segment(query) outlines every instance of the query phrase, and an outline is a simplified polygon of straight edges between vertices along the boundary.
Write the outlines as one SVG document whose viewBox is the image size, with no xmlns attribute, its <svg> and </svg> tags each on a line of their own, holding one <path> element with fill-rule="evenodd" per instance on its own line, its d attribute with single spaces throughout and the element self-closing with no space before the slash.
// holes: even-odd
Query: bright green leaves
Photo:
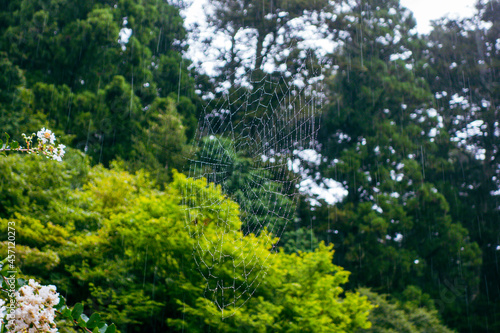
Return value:
<svg viewBox="0 0 500 333">
<path fill-rule="evenodd" d="M 116 326 L 113 324 L 109 325 L 102 321 L 101 317 L 98 313 L 94 313 L 89 317 L 83 313 L 84 309 L 82 303 L 78 303 L 74 305 L 72 310 L 64 305 L 59 313 L 65 318 L 70 320 L 77 326 L 81 328 L 86 332 L 101 333 L 116 333 Z"/>
<path fill-rule="evenodd" d="M 346 283 L 349 273 L 332 264 L 332 248 L 321 245 L 316 252 L 291 255 L 270 250 L 269 244 L 276 244 L 278 239 L 264 230 L 259 236 L 241 234 L 238 205 L 226 197 L 218 186 L 208 185 L 204 179 L 194 180 L 174 172 L 174 182 L 163 192 L 154 189 L 149 179 L 142 172 L 131 176 L 116 165 L 114 171 L 95 166 L 86 178 L 88 183 L 81 189 L 68 191 L 65 203 L 73 212 L 67 218 L 79 220 L 98 219 L 93 228 L 73 229 L 71 223 L 60 225 L 43 224 L 34 218 L 20 217 L 16 220 L 22 233 L 18 247 L 29 245 L 35 253 L 40 247 L 47 255 L 52 251 L 57 255 L 59 262 L 55 267 L 44 268 L 45 262 L 31 262 L 29 266 L 35 276 L 43 272 L 45 278 L 68 290 L 68 298 L 88 304 L 89 312 L 78 302 L 71 310 L 64 306 L 58 307 L 59 313 L 77 326 L 99 333 L 114 332 L 115 325 L 108 326 L 103 322 L 114 322 L 117 328 L 159 330 L 167 324 L 172 327 L 197 332 L 212 330 L 233 332 L 243 325 L 261 332 L 290 331 L 303 327 L 312 332 L 343 332 L 354 332 L 357 328 L 368 327 L 367 316 L 371 306 L 363 297 L 349 293 L 344 294 L 341 285 Z M 222 300 L 221 295 L 211 291 L 217 284 L 225 286 L 224 299 L 236 299 L 235 307 L 226 307 L 222 321 L 221 310 L 214 300 Z M 183 202 L 194 205 L 189 219 Z M 24 254 L 17 264 L 28 268 Z M 50 209 L 44 206 L 38 208 L 51 216 Z M 231 289 L 235 284 L 241 289 Z"/>
</svg>

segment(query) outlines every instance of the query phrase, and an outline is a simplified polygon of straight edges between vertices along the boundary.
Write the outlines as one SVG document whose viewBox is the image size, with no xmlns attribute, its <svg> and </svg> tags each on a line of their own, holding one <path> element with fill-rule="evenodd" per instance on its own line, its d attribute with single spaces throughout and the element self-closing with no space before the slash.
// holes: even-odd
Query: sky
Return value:
<svg viewBox="0 0 500 333">
<path fill-rule="evenodd" d="M 475 10 L 474 6 L 477 0 L 400 0 L 401 4 L 412 11 L 417 21 L 417 30 L 422 34 L 430 32 L 431 29 L 430 22 L 432 20 L 438 19 L 444 16 L 449 16 L 453 18 L 460 17 L 469 17 L 475 14 Z"/>
</svg>

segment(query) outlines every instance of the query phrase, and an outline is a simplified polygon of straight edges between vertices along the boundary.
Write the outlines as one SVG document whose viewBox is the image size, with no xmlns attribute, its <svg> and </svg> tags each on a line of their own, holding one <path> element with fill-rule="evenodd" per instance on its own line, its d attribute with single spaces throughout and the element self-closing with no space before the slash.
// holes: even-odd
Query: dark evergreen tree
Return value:
<svg viewBox="0 0 500 333">
<path fill-rule="evenodd" d="M 439 303 L 448 285 L 460 284 L 460 297 L 451 302 L 441 302 L 439 309 L 449 325 L 453 327 L 460 326 L 467 313 L 467 306 L 477 295 L 482 252 L 458 219 L 451 218 L 448 199 L 443 195 L 438 176 L 455 168 L 450 153 L 455 145 L 450 142 L 441 113 L 437 111 L 429 85 L 417 69 L 424 65 L 424 43 L 416 33 L 413 15 L 396 1 L 370 1 L 345 2 L 347 10 L 339 13 L 337 19 L 330 24 L 331 33 L 341 41 L 342 47 L 332 57 L 335 71 L 331 74 L 328 96 L 330 102 L 322 116 L 322 127 L 319 138 L 324 156 L 329 157 L 322 169 L 323 176 L 335 179 L 343 183 L 350 193 L 335 209 L 317 209 L 317 238 L 333 241 L 337 249 L 339 264 L 353 271 L 352 283 L 374 288 L 378 291 L 393 293 L 402 292 L 408 285 L 417 285 Z"/>
<path fill-rule="evenodd" d="M 428 51 L 425 55 L 426 65 L 419 70 L 429 83 L 439 112 L 444 118 L 444 124 L 455 146 L 449 153 L 449 158 L 454 162 L 454 169 L 436 177 L 444 180 L 441 187 L 450 204 L 450 212 L 454 220 L 460 221 L 469 231 L 472 240 L 478 243 L 483 253 L 479 289 L 467 290 L 474 300 L 470 305 L 469 314 L 460 326 L 479 332 L 495 331 L 500 327 L 498 306 L 500 298 L 498 259 L 498 251 L 500 242 L 499 211 L 500 202 L 498 195 L 500 184 L 499 154 L 500 144 L 500 131 L 498 119 L 499 110 L 500 46 L 497 41 L 500 31 L 500 3 L 495 0 L 490 1 L 479 1 L 477 5 L 478 13 L 475 17 L 461 20 L 444 19 L 435 22 L 433 30 L 427 38 Z"/>
</svg>

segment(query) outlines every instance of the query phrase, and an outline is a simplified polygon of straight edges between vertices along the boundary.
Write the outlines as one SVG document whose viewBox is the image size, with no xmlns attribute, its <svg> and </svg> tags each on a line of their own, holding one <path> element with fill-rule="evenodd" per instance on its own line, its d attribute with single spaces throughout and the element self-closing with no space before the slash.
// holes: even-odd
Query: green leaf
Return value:
<svg viewBox="0 0 500 333">
<path fill-rule="evenodd" d="M 11 148 L 14 149 L 18 149 L 19 147 L 19 143 L 17 141 L 13 141 L 11 145 Z"/>
<path fill-rule="evenodd" d="M 86 324 L 89 319 L 88 316 L 82 313 L 78 319 L 77 322 L 80 327 L 85 328 L 88 326 Z"/>
<path fill-rule="evenodd" d="M 100 327 L 99 332 L 100 333 L 106 333 L 108 326 L 109 325 L 105 324 L 104 325 Z"/>
<path fill-rule="evenodd" d="M 113 324 L 111 324 L 107 329 L 105 332 L 106 333 L 115 333 L 116 329 L 115 325 Z"/>
<path fill-rule="evenodd" d="M 63 317 L 67 318 L 71 318 L 71 313 L 72 313 L 71 309 L 67 308 L 65 308 L 62 312 Z"/>
<path fill-rule="evenodd" d="M 59 295 L 59 302 L 54 308 L 57 310 L 62 310 L 65 306 L 65 300 L 63 296 Z"/>
<path fill-rule="evenodd" d="M 87 322 L 87 328 L 92 329 L 95 327 L 97 327 L 100 320 L 101 319 L 99 314 L 97 313 L 93 313 L 90 317 L 90 318 Z"/>
<path fill-rule="evenodd" d="M 74 320 L 78 320 L 83 312 L 83 305 L 80 303 L 76 303 L 74 307 L 71 315 Z"/>
<path fill-rule="evenodd" d="M 25 279 L 21 278 L 18 278 L 17 281 L 18 288 L 19 288 L 27 284 Z"/>
<path fill-rule="evenodd" d="M 0 139 L 0 148 L 2 148 L 3 144 L 3 140 Z"/>
<path fill-rule="evenodd" d="M 83 318 L 78 318 L 77 323 L 78 326 L 82 328 L 86 328 L 86 323 L 81 319 Z"/>
</svg>

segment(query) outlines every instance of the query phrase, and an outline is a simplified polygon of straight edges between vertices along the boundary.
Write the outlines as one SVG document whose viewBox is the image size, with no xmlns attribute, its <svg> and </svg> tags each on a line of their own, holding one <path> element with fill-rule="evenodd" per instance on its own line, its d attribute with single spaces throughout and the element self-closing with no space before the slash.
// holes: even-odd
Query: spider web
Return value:
<svg viewBox="0 0 500 333">
<path fill-rule="evenodd" d="M 269 268 L 268 261 L 270 255 L 278 249 L 275 237 L 281 237 L 288 223 L 293 222 L 301 174 L 292 171 L 291 164 L 293 156 L 306 149 L 313 149 L 317 147 L 316 135 L 318 130 L 317 115 L 323 103 L 323 93 L 320 85 L 321 67 L 315 73 L 312 66 L 308 66 L 307 61 L 292 73 L 288 71 L 266 73 L 260 70 L 246 73 L 237 88 L 223 91 L 218 97 L 210 100 L 200 117 L 194 143 L 198 148 L 198 152 L 194 158 L 189 159 L 187 176 L 196 180 L 205 179 L 208 184 L 215 183 L 233 200 L 240 204 L 240 216 L 231 216 L 229 208 L 225 216 L 218 216 L 216 220 L 218 233 L 215 241 L 206 237 L 204 233 L 206 225 L 202 223 L 195 228 L 191 223 L 199 210 L 224 205 L 224 200 L 215 200 L 206 196 L 194 187 L 187 186 L 184 198 L 186 225 L 195 241 L 193 255 L 199 270 L 206 282 L 205 297 L 218 306 L 223 319 L 231 316 L 252 297 Z M 266 253 L 249 252 L 245 247 L 249 245 L 244 240 L 232 247 L 224 247 L 225 239 L 240 239 L 242 232 L 247 237 L 260 234 L 265 241 Z M 234 192 L 234 174 L 245 168 L 246 179 L 237 188 L 238 196 Z M 230 280 L 227 276 L 217 276 L 217 268 L 228 265 L 233 267 L 234 275 Z M 241 218 L 243 225 L 241 230 L 236 230 L 229 222 L 235 218 Z M 235 162 L 238 156 L 243 157 L 246 162 L 244 166 Z M 254 204 L 243 204 L 250 199 Z M 244 271 L 238 277 L 236 271 Z"/>
</svg>

